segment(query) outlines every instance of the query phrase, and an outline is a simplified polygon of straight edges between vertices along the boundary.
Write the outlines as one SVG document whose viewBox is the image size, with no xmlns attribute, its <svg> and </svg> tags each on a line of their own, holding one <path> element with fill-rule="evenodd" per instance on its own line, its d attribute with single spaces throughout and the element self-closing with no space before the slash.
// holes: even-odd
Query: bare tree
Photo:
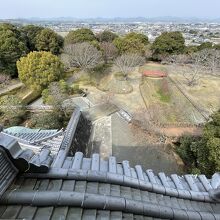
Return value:
<svg viewBox="0 0 220 220">
<path fill-rule="evenodd" d="M 67 113 L 67 109 L 64 107 L 63 102 L 68 98 L 68 94 L 62 90 L 59 82 L 52 82 L 49 86 L 47 90 L 44 91 L 46 91 L 45 96 L 47 104 L 53 106 L 54 111 L 59 112 L 65 113 L 64 114 L 66 117 Z"/>
<path fill-rule="evenodd" d="M 108 61 L 112 60 L 117 56 L 118 52 L 117 48 L 115 47 L 113 43 L 108 42 L 104 42 L 100 44 L 100 45 L 102 52 L 103 58 L 105 63 L 108 63 Z"/>
<path fill-rule="evenodd" d="M 220 72 L 220 52 L 219 50 L 211 49 L 206 49 L 200 52 L 205 54 L 203 55 L 206 56 L 205 65 L 206 66 L 208 71 L 213 74 L 216 74 L 216 72 L 219 76 Z"/>
<path fill-rule="evenodd" d="M 133 68 L 140 66 L 144 64 L 144 58 L 137 54 L 125 54 L 119 57 L 115 60 L 115 65 L 120 72 L 123 73 L 124 76 L 127 80 L 127 75 L 135 69 Z"/>
<path fill-rule="evenodd" d="M 205 63 L 208 57 L 206 53 L 202 52 L 198 52 L 188 55 L 177 55 L 171 56 L 167 58 L 168 63 L 170 63 L 172 68 L 176 70 L 178 65 L 178 70 L 182 75 L 186 81 L 187 85 L 189 86 L 193 86 L 197 84 L 199 80 L 204 74 L 205 68 L 206 70 Z"/>
<path fill-rule="evenodd" d="M 94 46 L 86 42 L 82 43 L 78 43 L 69 45 L 66 45 L 64 49 L 64 53 L 61 58 L 65 64 L 66 64 L 70 67 L 78 67 L 82 69 L 90 69 L 98 65 L 101 61 L 102 56 L 101 52 L 97 50 Z"/>
<path fill-rule="evenodd" d="M 182 70 L 182 74 L 186 81 L 188 86 L 192 86 L 196 85 L 201 77 L 203 76 L 205 68 L 204 63 L 205 58 L 203 53 L 197 52 L 199 53 L 195 53 L 191 55 L 190 56 L 191 64 L 185 65 L 184 64 L 184 68 Z"/>
</svg>

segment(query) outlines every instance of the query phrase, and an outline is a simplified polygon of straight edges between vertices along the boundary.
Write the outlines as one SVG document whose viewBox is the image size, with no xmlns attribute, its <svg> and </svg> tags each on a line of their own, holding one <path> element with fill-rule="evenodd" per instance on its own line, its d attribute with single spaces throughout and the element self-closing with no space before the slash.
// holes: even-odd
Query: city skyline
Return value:
<svg viewBox="0 0 220 220">
<path fill-rule="evenodd" d="M 78 1 L 64 0 L 42 0 L 34 1 L 22 0 L 18 1 L 14 0 L 9 0 L 1 3 L 1 12 L 0 19 L 32 18 L 36 17 L 43 18 L 69 17 L 82 19 L 83 18 L 95 18 L 99 17 L 104 18 L 112 18 L 119 17 L 124 18 L 133 17 L 140 17 L 151 18 L 165 16 L 190 18 L 190 17 L 214 19 L 220 17 L 218 10 L 220 7 L 220 1 L 216 0 L 187 0 L 183 1 L 167 0 L 166 1 L 160 0 L 142 0 L 130 1 L 122 0 L 118 1 L 114 0 L 95 0 L 91 1 L 85 0 Z"/>
</svg>

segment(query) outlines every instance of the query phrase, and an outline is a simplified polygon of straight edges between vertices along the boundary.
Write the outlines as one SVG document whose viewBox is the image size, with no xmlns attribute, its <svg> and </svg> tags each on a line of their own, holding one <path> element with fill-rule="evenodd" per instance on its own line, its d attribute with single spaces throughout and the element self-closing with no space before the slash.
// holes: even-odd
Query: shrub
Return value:
<svg viewBox="0 0 220 220">
<path fill-rule="evenodd" d="M 64 125 L 64 115 L 61 113 L 53 111 L 54 112 L 50 112 L 37 114 L 32 115 L 31 119 L 31 123 L 34 128 L 54 129 L 61 129 Z"/>
<path fill-rule="evenodd" d="M 208 175 L 206 176 L 211 176 L 215 172 L 220 172 L 220 160 L 219 162 L 220 154 L 220 110 L 212 116 L 210 121 L 204 127 L 203 133 L 202 137 L 191 137 L 185 136 L 180 139 L 180 147 L 177 148 L 177 151 L 181 157 L 188 167 L 191 172 L 196 170 L 197 173 L 202 173 Z"/>
<path fill-rule="evenodd" d="M 17 62 L 17 66 L 20 80 L 27 86 L 32 88 L 34 90 L 41 91 L 47 87 L 51 82 L 57 81 L 62 78 L 63 74 L 63 65 L 58 57 L 49 52 L 46 52 L 43 51 L 39 52 L 32 52 L 27 55 L 27 57 L 23 57 L 18 61 Z"/>
<path fill-rule="evenodd" d="M 0 103 L 1 109 L 0 107 L 0 112 L 3 118 L 5 127 L 6 126 L 12 126 L 17 125 L 21 123 L 25 116 L 25 112 L 23 103 L 22 102 L 19 98 L 14 95 L 6 95 L 0 99 Z"/>
<path fill-rule="evenodd" d="M 42 95 L 43 103 L 52 104 L 54 104 L 55 100 L 57 102 L 59 101 L 60 105 L 66 98 L 67 100 L 68 95 L 72 94 L 73 92 L 72 86 L 71 88 L 64 80 L 60 80 L 59 82 L 55 82 L 51 83 L 47 89 L 45 89 L 42 91 Z"/>
</svg>

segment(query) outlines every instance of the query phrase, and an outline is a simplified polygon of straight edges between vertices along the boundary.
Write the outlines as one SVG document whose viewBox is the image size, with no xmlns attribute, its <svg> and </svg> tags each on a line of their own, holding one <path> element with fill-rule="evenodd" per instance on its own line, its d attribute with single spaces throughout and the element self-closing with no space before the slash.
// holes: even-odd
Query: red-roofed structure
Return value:
<svg viewBox="0 0 220 220">
<path fill-rule="evenodd" d="M 167 73 L 165 72 L 163 72 L 159 70 L 145 70 L 144 72 L 143 70 L 143 75 L 147 77 L 161 78 L 166 77 L 167 77 Z"/>
</svg>

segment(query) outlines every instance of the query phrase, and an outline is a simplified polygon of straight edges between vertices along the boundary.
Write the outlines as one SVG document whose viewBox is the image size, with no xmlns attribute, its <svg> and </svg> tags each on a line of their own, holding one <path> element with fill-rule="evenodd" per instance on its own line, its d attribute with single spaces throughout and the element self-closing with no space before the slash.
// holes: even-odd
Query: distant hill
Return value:
<svg viewBox="0 0 220 220">
<path fill-rule="evenodd" d="M 104 23 L 108 22 L 113 23 L 121 22 L 125 23 L 144 22 L 150 22 L 154 23 L 157 22 L 161 22 L 188 23 L 207 22 L 211 22 L 220 23 L 220 18 L 213 19 L 203 18 L 198 18 L 194 17 L 186 18 L 168 16 L 158 17 L 149 18 L 145 17 L 125 18 L 115 17 L 117 18 L 84 18 L 86 19 L 80 18 L 67 17 L 49 18 L 29 18 L 27 19 L 23 18 L 13 19 L 0 19 L 0 22 L 24 23 L 29 23 L 50 22 L 64 22 L 83 23 L 81 22 L 90 23 Z"/>
</svg>

